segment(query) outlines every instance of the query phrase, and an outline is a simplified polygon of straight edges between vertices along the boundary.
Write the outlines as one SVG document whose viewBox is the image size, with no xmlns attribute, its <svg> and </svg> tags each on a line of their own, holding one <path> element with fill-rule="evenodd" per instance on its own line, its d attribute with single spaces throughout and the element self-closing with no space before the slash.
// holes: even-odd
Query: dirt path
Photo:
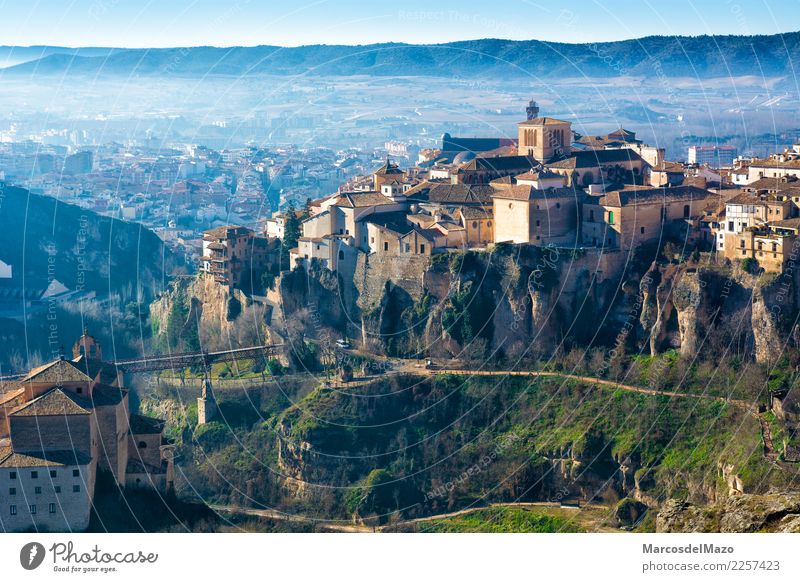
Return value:
<svg viewBox="0 0 800 582">
<path fill-rule="evenodd" d="M 400 521 L 396 523 L 379 526 L 369 526 L 345 522 L 341 520 L 331 520 L 315 519 L 304 516 L 291 514 L 271 509 L 257 509 L 226 505 L 208 505 L 214 512 L 254 516 L 279 521 L 311 524 L 323 531 L 328 531 L 344 533 L 372 533 L 391 532 L 403 527 L 423 524 L 429 522 L 466 515 L 490 508 L 562 508 L 561 504 L 554 502 L 509 502 L 505 503 L 492 503 L 487 505 L 468 508 L 456 511 Z M 574 508 L 570 507 L 569 510 L 577 512 L 586 509 L 609 511 L 608 507 L 597 504 L 587 503 Z M 619 532 L 614 528 L 605 528 L 609 531 Z"/>
</svg>

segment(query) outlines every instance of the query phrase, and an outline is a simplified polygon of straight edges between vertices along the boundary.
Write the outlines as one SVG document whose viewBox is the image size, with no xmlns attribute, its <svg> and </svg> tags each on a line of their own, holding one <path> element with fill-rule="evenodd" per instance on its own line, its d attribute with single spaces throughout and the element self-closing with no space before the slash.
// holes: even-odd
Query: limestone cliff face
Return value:
<svg viewBox="0 0 800 582">
<path fill-rule="evenodd" d="M 669 533 L 711 532 L 732 533 L 743 533 L 764 531 L 786 533 L 794 533 L 800 531 L 800 496 L 794 494 L 748 495 L 729 496 L 723 503 L 705 507 L 674 499 L 666 502 L 656 518 L 656 532 Z"/>
<path fill-rule="evenodd" d="M 287 328 L 294 326 L 315 337 L 322 333 L 359 339 L 368 350 L 393 356 L 480 357 L 488 353 L 513 358 L 550 352 L 556 346 L 615 345 L 620 341 L 654 355 L 673 348 L 690 357 L 712 343 L 722 350 L 732 342 L 764 364 L 781 351 L 782 342 L 794 341 L 793 323 L 799 307 L 797 275 L 750 275 L 737 264 L 711 263 L 654 264 L 638 272 L 622 253 L 585 254 L 559 249 L 499 246 L 486 251 L 465 251 L 434 256 L 393 258 L 361 255 L 350 279 L 320 268 L 284 274 L 280 286 L 280 297 Z"/>
<path fill-rule="evenodd" d="M 203 349 L 212 350 L 263 344 L 278 340 L 269 326 L 275 306 L 263 299 L 256 299 L 237 289 L 215 283 L 212 278 L 202 275 L 175 280 L 167 293 L 161 295 L 151 305 L 151 320 L 154 330 L 154 340 L 166 342 L 168 337 L 179 338 L 196 337 Z M 182 345 L 179 349 L 191 349 L 192 346 Z"/>
</svg>

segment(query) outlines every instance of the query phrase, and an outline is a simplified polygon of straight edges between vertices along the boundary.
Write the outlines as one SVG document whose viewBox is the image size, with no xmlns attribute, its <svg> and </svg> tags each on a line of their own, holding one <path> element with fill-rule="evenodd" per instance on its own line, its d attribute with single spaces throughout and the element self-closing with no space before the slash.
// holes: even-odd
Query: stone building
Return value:
<svg viewBox="0 0 800 582">
<path fill-rule="evenodd" d="M 536 117 L 518 123 L 518 155 L 531 157 L 541 162 L 545 162 L 564 157 L 571 152 L 572 133 L 571 128 L 571 122 L 547 117 Z"/>
<path fill-rule="evenodd" d="M 494 238 L 495 242 L 529 243 L 537 245 L 554 244 L 574 244 L 578 233 L 578 221 L 579 209 L 584 197 L 583 192 L 577 189 L 567 188 L 551 188 L 539 189 L 527 184 L 518 184 L 497 188 L 493 194 Z"/>
<path fill-rule="evenodd" d="M 631 187 L 609 192 L 600 197 L 590 198 L 583 206 L 581 230 L 583 244 L 623 250 L 630 250 L 640 244 L 661 238 L 669 229 L 704 214 L 706 208 L 716 197 L 714 193 L 692 186 L 680 186 L 663 188 L 641 187 Z"/>
<path fill-rule="evenodd" d="M 204 233 L 202 255 L 200 259 L 200 271 L 214 278 L 215 282 L 233 287 L 248 289 L 259 286 L 262 273 L 276 270 L 279 262 L 280 240 L 257 236 L 251 229 L 241 226 L 228 225 L 209 230 Z"/>
<path fill-rule="evenodd" d="M 106 472 L 122 487 L 134 482 L 166 492 L 172 488 L 172 446 L 163 437 L 163 422 L 129 413 L 128 393 L 114 367 L 80 352 L 88 346 L 96 346 L 95 354 L 101 353 L 96 340 L 85 333 L 72 349 L 77 358 L 68 361 L 63 357 L 32 370 L 0 395 L 0 527 L 5 531 L 81 531 L 88 526 L 98 470 Z M 146 441 L 147 447 L 138 446 Z"/>
</svg>

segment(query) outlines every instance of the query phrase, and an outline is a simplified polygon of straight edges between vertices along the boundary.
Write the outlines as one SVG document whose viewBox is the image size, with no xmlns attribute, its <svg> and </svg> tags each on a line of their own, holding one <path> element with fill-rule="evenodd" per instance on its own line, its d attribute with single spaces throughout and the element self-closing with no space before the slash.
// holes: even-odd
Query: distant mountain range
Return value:
<svg viewBox="0 0 800 582">
<path fill-rule="evenodd" d="M 104 48 L 66 49 L 55 47 L 0 47 L 0 61 L 12 62 L 25 55 L 32 59 L 3 69 L 1 75 L 144 75 L 162 75 L 196 77 L 203 75 L 298 75 L 345 76 L 358 75 L 391 76 L 399 75 L 519 77 L 613 77 L 620 76 L 719 77 L 736 76 L 795 77 L 794 63 L 800 63 L 800 31 L 781 35 L 759 36 L 701 36 L 697 37 L 655 36 L 615 42 L 574 44 L 486 39 L 434 45 L 378 44 L 359 46 L 339 46 L 319 45 L 288 48 L 269 46 L 218 48 L 204 47 L 156 49 L 120 49 Z"/>
</svg>

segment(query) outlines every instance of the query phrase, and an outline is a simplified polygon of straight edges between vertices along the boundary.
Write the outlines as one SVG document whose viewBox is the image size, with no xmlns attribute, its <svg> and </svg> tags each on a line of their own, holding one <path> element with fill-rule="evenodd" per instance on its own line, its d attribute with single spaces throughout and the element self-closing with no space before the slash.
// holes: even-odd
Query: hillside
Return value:
<svg viewBox="0 0 800 582">
<path fill-rule="evenodd" d="M 486 39 L 431 45 L 412 45 L 393 43 L 352 46 L 313 45 L 289 48 L 272 46 L 240 47 L 207 47 L 113 50 L 110 54 L 49 50 L 41 49 L 41 57 L 4 69 L 3 75 L 42 75 L 67 73 L 81 75 L 177 75 L 181 76 L 226 75 L 286 75 L 339 76 L 362 75 L 387 76 L 468 76 L 558 78 L 581 77 L 652 76 L 655 72 L 670 77 L 722 77 L 752 75 L 758 78 L 793 75 L 792 64 L 800 55 L 800 31 L 782 35 L 756 36 L 654 36 L 614 42 L 577 44 Z"/>
<path fill-rule="evenodd" d="M 3 186 L 0 192 L 0 260 L 12 266 L 13 278 L 0 281 L 2 289 L 0 338 L 11 347 L 3 352 L 2 365 L 16 358 L 15 368 L 29 366 L 31 357 L 51 357 L 54 350 L 70 347 L 85 325 L 89 325 L 104 345 L 110 347 L 113 332 L 115 348 L 121 353 L 130 353 L 134 345 L 148 334 L 146 305 L 166 286 L 167 278 L 181 272 L 181 262 L 153 232 L 139 225 L 101 216 L 93 212 L 18 188 Z M 39 296 L 54 280 L 78 295 L 72 301 L 36 302 Z M 23 304 L 23 291 L 31 303 Z M 21 320 L 24 308 L 28 320 Z"/>
</svg>

